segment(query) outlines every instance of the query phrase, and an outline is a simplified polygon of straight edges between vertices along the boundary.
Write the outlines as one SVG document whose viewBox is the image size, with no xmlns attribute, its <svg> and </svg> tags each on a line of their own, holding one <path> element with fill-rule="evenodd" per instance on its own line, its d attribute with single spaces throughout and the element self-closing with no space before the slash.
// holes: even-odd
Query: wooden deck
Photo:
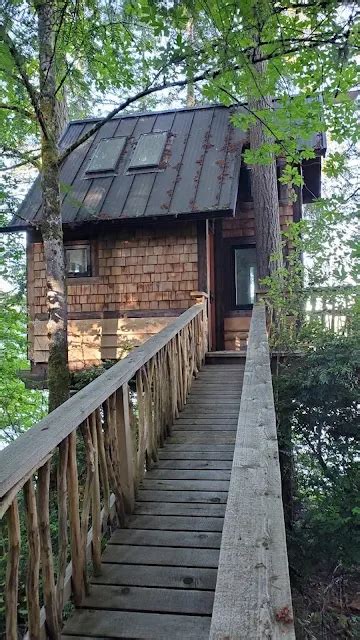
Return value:
<svg viewBox="0 0 360 640">
<path fill-rule="evenodd" d="M 174 424 L 171 436 L 160 453 L 158 462 L 147 474 L 138 493 L 134 515 L 128 518 L 127 528 L 114 532 L 103 554 L 102 575 L 91 580 L 91 593 L 66 623 L 62 636 L 64 640 L 108 638 L 150 640 L 207 640 L 209 635 L 223 523 L 234 449 L 244 365 L 241 360 L 222 364 L 205 365 L 192 387 L 186 407 Z"/>
</svg>

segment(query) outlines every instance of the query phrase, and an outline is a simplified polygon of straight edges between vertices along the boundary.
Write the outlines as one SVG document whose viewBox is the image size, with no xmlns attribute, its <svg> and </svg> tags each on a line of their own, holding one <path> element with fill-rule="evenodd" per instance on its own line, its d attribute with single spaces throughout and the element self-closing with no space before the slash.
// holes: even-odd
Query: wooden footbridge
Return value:
<svg viewBox="0 0 360 640">
<path fill-rule="evenodd" d="M 295 639 L 294 632 L 282 506 L 275 420 L 264 307 L 255 306 L 246 358 L 235 354 L 207 354 L 207 325 L 205 301 L 200 301 L 179 318 L 62 405 L 0 454 L 1 515 L 6 516 L 7 528 L 6 628 L 3 637 L 14 640 L 24 635 L 32 640 L 43 638 L 59 639 L 220 640 Z"/>
</svg>

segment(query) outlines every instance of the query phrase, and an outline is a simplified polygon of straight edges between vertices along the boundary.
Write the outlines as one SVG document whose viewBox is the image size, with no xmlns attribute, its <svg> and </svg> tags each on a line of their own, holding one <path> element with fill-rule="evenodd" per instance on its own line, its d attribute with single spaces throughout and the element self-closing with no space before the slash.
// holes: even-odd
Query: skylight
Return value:
<svg viewBox="0 0 360 640">
<path fill-rule="evenodd" d="M 115 170 L 122 152 L 124 148 L 126 140 L 126 137 L 113 137 L 115 138 L 101 139 L 88 166 L 86 172 L 91 173 Z"/>
<path fill-rule="evenodd" d="M 158 132 L 156 133 L 142 134 L 139 139 L 130 162 L 129 167 L 131 169 L 151 167 L 154 167 L 159 165 L 164 149 L 167 137 L 167 132 Z"/>
</svg>

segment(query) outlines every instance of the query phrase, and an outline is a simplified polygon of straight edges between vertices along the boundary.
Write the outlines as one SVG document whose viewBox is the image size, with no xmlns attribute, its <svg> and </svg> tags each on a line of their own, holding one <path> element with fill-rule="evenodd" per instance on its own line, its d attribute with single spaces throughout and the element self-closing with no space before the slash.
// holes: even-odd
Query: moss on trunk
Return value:
<svg viewBox="0 0 360 640">
<path fill-rule="evenodd" d="M 68 398 L 70 379 L 68 368 L 67 324 L 67 299 L 60 194 L 58 137 L 63 123 L 59 123 L 59 108 L 56 90 L 56 15 L 56 3 L 52 0 L 36 0 L 35 7 L 38 18 L 38 31 L 40 74 L 40 89 L 39 102 L 45 125 L 41 140 L 42 176 L 42 218 L 41 229 L 44 247 L 45 266 L 47 290 L 49 356 L 48 365 L 49 411 L 53 410 Z"/>
</svg>

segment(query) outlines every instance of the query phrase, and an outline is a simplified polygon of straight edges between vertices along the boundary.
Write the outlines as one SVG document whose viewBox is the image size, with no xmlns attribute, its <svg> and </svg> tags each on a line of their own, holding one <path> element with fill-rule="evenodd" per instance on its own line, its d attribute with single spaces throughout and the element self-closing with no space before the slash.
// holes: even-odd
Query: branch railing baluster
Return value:
<svg viewBox="0 0 360 640">
<path fill-rule="evenodd" d="M 26 637 L 36 640 L 48 637 L 54 640 L 60 639 L 64 605 L 71 595 L 76 605 L 80 604 L 88 589 L 87 565 L 91 562 L 93 573 L 101 574 L 101 547 L 103 534 L 115 524 L 123 526 L 126 514 L 133 510 L 135 492 L 144 475 L 147 466 L 157 459 L 157 452 L 169 432 L 172 423 L 184 406 L 192 381 L 204 360 L 207 347 L 206 299 L 197 297 L 197 303 L 164 329 L 83 389 L 0 453 L 0 517 L 7 521 L 7 573 L 5 591 L 7 640 L 15 640 L 27 630 Z M 27 607 L 27 620 L 18 622 L 19 603 L 23 609 L 25 600 L 21 591 L 19 602 L 20 556 L 22 543 L 27 561 L 26 589 Z"/>
</svg>

